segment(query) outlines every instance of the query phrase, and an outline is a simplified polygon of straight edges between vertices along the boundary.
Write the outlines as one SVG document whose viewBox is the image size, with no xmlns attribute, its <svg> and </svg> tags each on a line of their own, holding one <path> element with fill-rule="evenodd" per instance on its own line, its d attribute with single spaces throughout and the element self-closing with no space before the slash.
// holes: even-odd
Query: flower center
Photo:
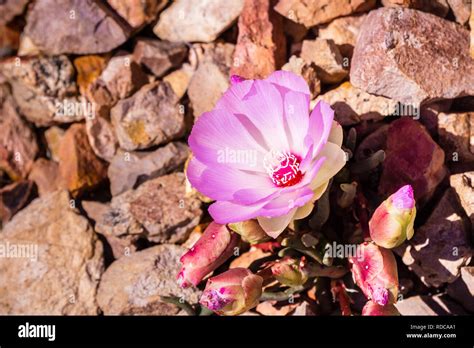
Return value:
<svg viewBox="0 0 474 348">
<path fill-rule="evenodd" d="M 301 161 L 300 157 L 289 152 L 283 152 L 272 150 L 264 157 L 264 166 L 273 183 L 278 187 L 287 187 L 292 186 L 300 182 L 303 177 L 303 173 L 299 169 Z"/>
</svg>

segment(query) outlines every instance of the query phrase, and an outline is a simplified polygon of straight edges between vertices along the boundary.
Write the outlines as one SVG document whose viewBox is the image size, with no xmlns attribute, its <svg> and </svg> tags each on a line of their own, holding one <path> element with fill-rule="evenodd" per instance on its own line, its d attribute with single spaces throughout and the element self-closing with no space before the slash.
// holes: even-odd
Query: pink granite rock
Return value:
<svg viewBox="0 0 474 348">
<path fill-rule="evenodd" d="M 469 95 L 474 95 L 474 61 L 469 56 L 469 32 L 455 23 L 427 13 L 405 8 L 381 8 L 369 13 L 361 28 L 359 37 L 354 52 L 351 64 L 350 78 L 353 85 L 373 94 L 386 96 L 406 104 L 417 106 L 422 103 L 426 103 L 440 99 L 449 99 Z"/>
<path fill-rule="evenodd" d="M 282 17 L 272 9 L 275 1 L 271 0 L 262 0 L 258 1 L 246 0 L 238 22 L 239 34 L 234 54 L 234 63 L 231 69 L 231 74 L 241 76 L 248 79 L 265 78 L 284 64 L 286 59 L 286 41 L 283 30 L 283 24 Z"/>
</svg>

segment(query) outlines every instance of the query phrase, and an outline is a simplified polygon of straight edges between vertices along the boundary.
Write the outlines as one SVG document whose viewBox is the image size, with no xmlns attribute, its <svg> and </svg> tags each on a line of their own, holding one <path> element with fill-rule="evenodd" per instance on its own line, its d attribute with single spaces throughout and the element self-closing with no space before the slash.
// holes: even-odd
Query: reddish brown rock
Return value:
<svg viewBox="0 0 474 348">
<path fill-rule="evenodd" d="M 145 38 L 138 39 L 134 49 L 133 56 L 134 60 L 145 67 L 158 77 L 162 77 L 167 71 L 180 65 L 187 55 L 187 47 L 182 43 L 171 42 Z"/>
<path fill-rule="evenodd" d="M 467 216 L 470 218 L 472 226 L 474 226 L 474 171 L 470 171 L 472 172 L 468 172 L 452 175 L 450 177 L 450 183 L 451 187 L 455 190 L 457 197 Z"/>
<path fill-rule="evenodd" d="M 297 44 L 301 42 L 306 36 L 309 30 L 309 29 L 304 26 L 305 25 L 300 24 L 288 19 L 288 18 L 284 17 L 283 28 L 285 33 L 290 40 L 293 44 Z"/>
<path fill-rule="evenodd" d="M 87 92 L 90 101 L 94 102 L 99 106 L 105 106 L 109 107 L 114 105 L 120 100 L 128 97 L 148 82 L 148 78 L 137 63 L 133 60 L 133 56 L 124 52 L 119 52 L 109 61 L 106 67 L 101 73 L 100 77 L 95 80 L 89 87 Z"/>
<path fill-rule="evenodd" d="M 198 225 L 202 214 L 201 203 L 197 197 L 186 193 L 186 185 L 184 173 L 173 173 L 150 180 L 145 182 L 136 189 L 127 191 L 115 197 L 100 214 L 94 214 L 90 217 L 95 219 L 97 232 L 122 239 L 131 236 L 146 238 L 150 241 L 158 243 L 180 243 L 185 241 L 194 227 Z"/>
<path fill-rule="evenodd" d="M 230 69 L 232 65 L 232 58 L 234 50 L 234 45 L 218 43 L 219 44 L 194 45 L 193 50 L 198 51 L 199 59 L 199 64 L 192 78 L 188 88 L 188 95 L 190 99 L 194 113 L 195 118 L 199 117 L 202 113 L 212 110 L 217 102 L 230 85 Z"/>
<path fill-rule="evenodd" d="M 62 187 L 67 188 L 75 198 L 83 192 L 96 186 L 106 177 L 106 166 L 103 161 L 96 157 L 88 141 L 87 133 L 83 124 L 73 124 L 66 132 L 60 143 L 59 156 L 59 170 L 61 179 Z"/>
<path fill-rule="evenodd" d="M 443 150 L 436 144 L 423 126 L 418 122 L 408 117 L 404 117 L 392 123 L 388 131 L 387 140 L 386 158 L 383 163 L 383 171 L 379 186 L 379 193 L 384 196 L 388 196 L 396 191 L 401 187 L 408 184 L 412 185 L 416 201 L 425 201 L 429 198 L 446 174 L 446 169 L 444 165 L 445 154 Z"/>
<path fill-rule="evenodd" d="M 25 178 L 30 170 L 38 151 L 38 147 L 35 135 L 29 126 L 23 120 L 18 113 L 13 99 L 8 88 L 4 85 L 0 85 L 0 169 L 7 173 L 10 178 L 14 180 L 21 178 Z"/>
<path fill-rule="evenodd" d="M 86 126 L 86 130 L 89 142 L 95 154 L 99 157 L 105 160 L 110 162 L 115 154 L 118 146 L 118 144 L 114 130 L 110 122 L 106 118 L 99 115 L 95 115 L 95 117 L 87 117 L 85 122 Z"/>
<path fill-rule="evenodd" d="M 115 105 L 111 111 L 111 119 L 121 148 L 130 151 L 140 149 L 145 149 L 154 145 L 158 145 L 169 142 L 182 136 L 184 129 L 184 116 L 178 104 L 178 97 L 176 96 L 168 83 L 158 81 L 144 86 L 139 91 L 129 98 L 122 100 Z"/>
<path fill-rule="evenodd" d="M 123 18 L 124 18 L 131 27 L 135 28 L 139 28 L 146 24 L 152 22 L 156 17 L 160 10 L 162 10 L 167 4 L 168 0 L 129 0 L 125 1 L 121 0 L 107 0 L 108 4 Z"/>
<path fill-rule="evenodd" d="M 456 18 L 456 21 L 461 24 L 465 24 L 469 19 L 471 12 L 471 1 L 469 0 L 447 0 L 448 3 L 454 14 Z"/>
<path fill-rule="evenodd" d="M 75 83 L 75 74 L 74 67 L 66 56 L 55 56 L 51 57 L 37 56 L 39 57 L 23 58 L 18 57 L 8 59 L 0 63 L 0 71 L 7 79 L 12 87 L 12 92 L 21 113 L 31 122 L 38 126 L 47 126 L 57 123 L 67 123 L 82 120 L 86 111 L 82 100 L 77 98 L 77 87 Z"/>
<path fill-rule="evenodd" d="M 447 0 L 382 0 L 382 5 L 389 7 L 399 7 L 410 8 L 420 10 L 426 12 L 432 13 L 436 15 L 441 17 L 445 17 L 449 11 L 449 6 Z"/>
<path fill-rule="evenodd" d="M 362 121 L 379 120 L 386 116 L 392 115 L 396 110 L 396 104 L 393 100 L 380 96 L 375 96 L 365 92 L 351 85 L 351 82 L 345 82 L 338 87 L 318 97 L 315 102 L 322 100 L 331 105 L 335 112 L 335 119 L 343 126 L 358 124 Z"/>
<path fill-rule="evenodd" d="M 281 16 L 273 10 L 274 0 L 264 0 L 258 1 L 246 0 L 238 22 L 239 34 L 234 54 L 234 61 L 231 69 L 231 73 L 248 79 L 258 79 L 265 78 L 276 70 L 280 69 L 286 60 L 286 41 L 283 29 L 283 21 Z"/>
<path fill-rule="evenodd" d="M 319 95 L 321 88 L 321 82 L 317 75 L 317 69 L 314 63 L 307 63 L 301 58 L 295 56 L 291 56 L 289 62 L 285 64 L 282 68 L 282 70 L 289 71 L 294 73 L 304 78 L 308 84 L 311 94 L 312 99 Z"/>
<path fill-rule="evenodd" d="M 230 1 L 224 0 L 175 0 L 173 4 L 163 11 L 160 15 L 158 22 L 152 31 L 161 39 L 176 42 L 209 42 L 213 41 L 236 20 L 242 10 L 244 0 L 234 0 Z"/>
<path fill-rule="evenodd" d="M 108 175 L 110 182 L 110 189 L 113 196 L 117 195 L 133 188 L 135 185 L 147 180 L 166 174 L 183 166 L 190 153 L 188 148 L 184 143 L 174 142 L 151 152 L 125 152 L 121 151 L 113 157 L 108 168 Z"/>
<path fill-rule="evenodd" d="M 472 250 L 470 244 L 470 239 L 467 226 L 468 221 L 465 221 L 459 207 L 457 200 L 453 191 L 449 188 L 445 193 L 432 213 L 424 225 L 416 230 L 412 239 L 406 242 L 401 246 L 394 249 L 396 253 L 402 257 L 402 261 L 414 272 L 415 272 L 423 283 L 428 286 L 439 287 L 445 284 L 454 282 L 460 275 L 461 268 L 468 265 L 472 256 Z"/>
<path fill-rule="evenodd" d="M 349 15 L 355 13 L 368 11 L 374 7 L 376 2 L 375 0 L 349 0 L 343 1 L 321 0 L 306 1 L 298 0 L 279 0 L 277 5 L 275 6 L 275 10 L 284 16 L 307 27 L 311 27 L 317 25 L 327 23 L 336 18 Z"/>
<path fill-rule="evenodd" d="M 437 120 L 439 139 L 439 143 L 446 153 L 447 161 L 452 162 L 457 162 L 470 163 L 474 164 L 474 112 L 472 113 L 439 113 L 437 116 Z"/>
<path fill-rule="evenodd" d="M 34 183 L 29 180 L 24 180 L 5 186 L 0 189 L 0 218 L 3 224 L 5 224 L 20 210 L 30 202 L 33 197 L 34 193 Z"/>
<path fill-rule="evenodd" d="M 415 106 L 439 99 L 449 99 L 474 94 L 474 62 L 469 55 L 469 32 L 455 23 L 440 18 L 436 16 L 415 10 L 403 8 L 390 8 L 384 7 L 371 12 L 363 23 L 351 63 L 350 79 L 353 85 L 373 94 L 386 96 L 406 104 L 411 104 Z"/>
<path fill-rule="evenodd" d="M 329 83 L 337 83 L 344 79 L 348 75 L 349 59 L 342 56 L 333 40 L 318 39 L 314 40 L 305 40 L 302 45 L 301 56 L 306 62 L 315 64 L 317 69 L 318 76 L 322 82 Z"/>
<path fill-rule="evenodd" d="M 358 16 L 354 16 L 342 17 L 334 20 L 327 25 L 322 26 L 318 28 L 318 38 L 329 40 L 333 40 L 339 49 L 343 57 L 351 57 L 354 49 L 361 26 L 366 16 L 367 15 L 360 15 Z"/>
<path fill-rule="evenodd" d="M 38 190 L 39 196 L 42 197 L 46 195 L 59 189 L 60 187 L 59 172 L 59 168 L 58 163 L 44 158 L 40 158 L 34 163 L 28 178 L 28 179 L 33 181 L 36 185 Z"/>
<path fill-rule="evenodd" d="M 30 0 L 5 0 L 0 3 L 0 25 L 1 25 L 5 24 L 11 21 L 14 17 L 19 15 L 23 13 L 25 7 L 29 1 Z"/>
<path fill-rule="evenodd" d="M 123 23 L 115 12 L 109 10 L 105 5 L 95 1 L 71 0 L 56 1 L 52 0 L 40 0 L 33 3 L 28 12 L 24 33 L 35 45 L 38 49 L 47 54 L 53 55 L 64 54 L 91 54 L 108 52 L 124 43 L 128 38 L 131 32 L 130 26 Z"/>
</svg>

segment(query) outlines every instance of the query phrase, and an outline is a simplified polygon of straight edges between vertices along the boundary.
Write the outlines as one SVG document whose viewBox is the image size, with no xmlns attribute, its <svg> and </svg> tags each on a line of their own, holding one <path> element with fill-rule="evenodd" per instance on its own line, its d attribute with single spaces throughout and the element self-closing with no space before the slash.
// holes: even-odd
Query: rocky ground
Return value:
<svg viewBox="0 0 474 348">
<path fill-rule="evenodd" d="M 342 1 L 320 0 L 175 0 L 103 0 L 5 0 L 0 3 L 0 314 L 100 314 L 183 315 L 185 311 L 160 297 L 171 295 L 196 303 L 203 288 L 180 289 L 176 282 L 180 256 L 192 245 L 210 220 L 207 200 L 188 185 L 183 170 L 190 153 L 186 140 L 195 119 L 212 108 L 230 84 L 229 77 L 234 74 L 247 78 L 263 78 L 279 68 L 304 76 L 310 87 L 314 104 L 321 99 L 331 104 L 345 133 L 344 148 L 350 157 L 347 165 L 338 175 L 325 199 L 329 200 L 330 213 L 317 208 L 306 224 L 329 240 L 352 242 L 364 232 L 368 216 L 385 197 L 406 183 L 414 186 L 418 208 L 414 237 L 396 249 L 401 297 L 397 307 L 402 315 L 418 314 L 437 315 L 474 313 L 473 225 L 474 221 L 474 7 L 469 0 L 354 0 Z M 334 282 L 322 276 L 316 286 L 290 300 L 263 300 L 249 315 L 317 315 L 340 314 Z M 221 268 L 248 266 L 270 255 L 267 248 L 242 245 L 243 252 Z M 354 313 L 360 312 L 365 300 L 359 291 L 349 292 Z M 354 287 L 349 273 L 338 278 L 349 288 Z M 319 224 L 324 213 L 324 228 Z"/>
</svg>

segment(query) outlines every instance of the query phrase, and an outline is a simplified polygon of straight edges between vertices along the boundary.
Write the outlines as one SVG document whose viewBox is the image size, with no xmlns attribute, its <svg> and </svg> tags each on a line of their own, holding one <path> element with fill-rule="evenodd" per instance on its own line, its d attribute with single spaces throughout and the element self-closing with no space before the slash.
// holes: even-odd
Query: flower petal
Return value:
<svg viewBox="0 0 474 348">
<path fill-rule="evenodd" d="M 282 233 L 292 220 L 294 215 L 296 212 L 297 208 L 294 208 L 285 215 L 280 216 L 271 218 L 262 217 L 258 217 L 257 219 L 260 225 L 265 232 L 272 238 L 276 238 Z"/>
<path fill-rule="evenodd" d="M 264 80 L 255 80 L 247 94 L 243 96 L 234 94 L 227 96 L 227 93 L 218 103 L 218 107 L 226 109 L 238 116 L 243 125 L 247 126 L 248 132 L 257 137 L 256 131 L 263 139 L 267 150 L 286 151 L 290 148 L 287 139 L 287 135 L 284 128 L 283 109 L 283 105 L 282 98 L 276 86 Z M 234 86 L 240 86 L 248 81 L 244 81 Z M 248 122 L 252 123 L 254 130 L 249 127 Z M 239 96 L 243 98 L 238 99 Z"/>
<path fill-rule="evenodd" d="M 202 162 L 211 165 L 224 163 L 233 168 L 264 172 L 263 161 L 266 151 L 249 133 L 239 120 L 232 113 L 222 110 L 215 110 L 201 115 L 194 125 L 190 136 L 188 142 L 195 156 Z"/>
<path fill-rule="evenodd" d="M 329 181 L 314 190 L 314 194 L 311 200 L 303 206 L 299 208 L 295 214 L 294 219 L 297 220 L 305 218 L 311 213 L 314 207 L 315 202 L 323 195 L 327 188 L 329 183 Z"/>
<path fill-rule="evenodd" d="M 284 103 L 285 123 L 290 141 L 292 152 L 297 154 L 302 155 L 305 149 L 304 142 L 305 137 L 308 132 L 309 122 L 309 97 L 302 93 L 290 91 L 284 95 Z"/>
<path fill-rule="evenodd" d="M 305 80 L 301 77 L 293 73 L 287 71 L 279 70 L 281 71 L 276 71 L 269 76 L 266 81 L 270 82 L 276 85 L 281 89 L 281 88 L 292 91 L 303 93 L 309 96 L 310 92 L 308 85 Z"/>
<path fill-rule="evenodd" d="M 335 144 L 328 142 L 322 150 L 318 157 L 324 157 L 326 158 L 323 164 L 319 170 L 315 178 L 311 183 L 311 188 L 315 189 L 320 186 L 327 182 L 343 168 L 346 163 L 346 154 L 340 147 Z"/>
<path fill-rule="evenodd" d="M 225 224 L 239 222 L 255 218 L 259 215 L 260 209 L 268 202 L 260 202 L 255 204 L 249 205 L 244 205 L 227 201 L 217 201 L 208 207 L 209 212 L 214 221 L 221 224 Z"/>
<path fill-rule="evenodd" d="M 330 106 L 330 105 L 323 101 L 319 101 L 313 110 L 310 116 L 308 133 L 307 138 L 309 137 L 310 139 L 305 139 L 305 143 L 307 144 L 311 142 L 311 139 L 314 146 L 313 152 L 314 156 L 318 155 L 321 150 L 327 142 L 333 123 L 334 116 L 334 112 Z"/>
<path fill-rule="evenodd" d="M 341 147 L 343 142 L 343 131 L 342 127 L 337 121 L 333 121 L 332 127 L 328 138 L 328 141 L 333 143 Z"/>
<path fill-rule="evenodd" d="M 264 188 L 269 189 L 274 189 L 273 185 L 269 177 L 262 176 L 246 172 L 223 165 L 214 164 L 210 168 L 194 157 L 188 164 L 187 177 L 192 186 L 205 195 L 215 200 L 232 200 L 235 192 L 240 189 L 249 188 L 260 189 Z"/>
<path fill-rule="evenodd" d="M 314 194 L 312 190 L 308 187 L 305 187 L 289 192 L 282 193 L 277 197 L 273 199 L 262 207 L 259 211 L 261 216 L 266 217 L 275 217 L 286 214 L 294 208 L 302 207 L 308 202 L 310 201 Z"/>
</svg>

